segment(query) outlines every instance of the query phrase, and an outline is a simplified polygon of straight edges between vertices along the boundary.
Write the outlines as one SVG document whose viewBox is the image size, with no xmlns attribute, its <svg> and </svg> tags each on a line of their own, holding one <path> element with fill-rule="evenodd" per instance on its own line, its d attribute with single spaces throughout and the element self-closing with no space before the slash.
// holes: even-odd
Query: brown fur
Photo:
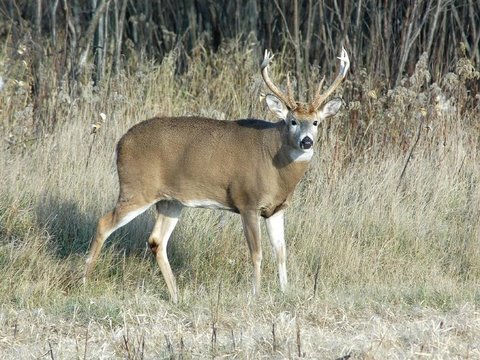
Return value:
<svg viewBox="0 0 480 360">
<path fill-rule="evenodd" d="M 237 213 L 247 210 L 255 210 L 265 217 L 269 217 L 282 208 L 306 170 L 307 162 L 290 162 L 281 141 L 285 126 L 283 122 L 274 124 L 257 120 L 225 121 L 192 117 L 181 118 L 154 118 L 141 123 L 130 129 L 119 141 L 117 149 L 117 164 L 120 183 L 120 202 L 125 201 L 132 197 L 140 197 L 147 203 L 163 200 L 175 199 L 183 203 L 193 200 L 212 200 Z"/>
<path fill-rule="evenodd" d="M 336 98 L 319 109 L 319 105 L 295 103 L 292 96 L 285 97 L 269 79 L 267 68 L 272 56 L 266 51 L 261 68 L 266 83 L 280 98 L 266 96 L 267 105 L 282 121 L 275 123 L 252 119 L 232 121 L 225 121 L 196 117 L 154 118 L 133 126 L 120 140 L 117 146 L 117 167 L 120 186 L 119 197 L 115 208 L 99 220 L 95 237 L 91 245 L 85 273 L 85 278 L 92 270 L 105 240 L 113 231 L 129 222 L 155 203 L 157 208 L 157 220 L 148 242 L 164 277 L 173 301 L 178 302 L 178 290 L 167 256 L 167 242 L 180 217 L 182 206 L 202 206 L 226 209 L 240 214 L 254 269 L 254 293 L 260 291 L 260 282 L 262 255 L 259 217 L 265 217 L 268 234 L 276 255 L 281 289 L 285 290 L 287 281 L 283 210 L 289 203 L 296 186 L 304 174 L 312 155 L 319 121 L 336 114 L 342 102 Z M 336 85 L 329 88 L 330 93 L 337 86 L 345 74 L 348 65 L 335 81 Z"/>
</svg>

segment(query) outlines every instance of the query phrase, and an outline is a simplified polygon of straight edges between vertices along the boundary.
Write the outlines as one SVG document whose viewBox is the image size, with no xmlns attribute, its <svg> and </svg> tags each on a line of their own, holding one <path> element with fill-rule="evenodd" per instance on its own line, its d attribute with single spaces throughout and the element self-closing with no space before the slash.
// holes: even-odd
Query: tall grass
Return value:
<svg viewBox="0 0 480 360">
<path fill-rule="evenodd" d="M 66 357 L 190 357 L 224 355 L 247 357 L 344 356 L 380 358 L 424 353 L 436 356 L 479 356 L 479 303 L 480 249 L 479 236 L 480 184 L 478 124 L 479 107 L 465 86 L 464 65 L 434 85 L 420 60 L 414 75 L 392 90 L 374 88 L 369 74 L 352 75 L 342 88 L 346 105 L 339 116 L 323 124 L 317 153 L 287 212 L 289 290 L 285 296 L 279 293 L 276 268 L 265 239 L 264 292 L 257 300 L 250 297 L 251 264 L 237 215 L 199 209 L 185 210 L 168 249 L 180 289 L 181 305 L 171 306 L 163 279 L 145 244 L 153 223 L 153 213 L 147 213 L 115 233 L 105 247 L 91 283 L 83 287 L 80 280 L 85 254 L 98 218 L 115 204 L 118 188 L 114 159 L 114 144 L 129 127 L 153 115 L 198 114 L 226 119 L 269 116 L 260 100 L 264 92 L 254 48 L 238 49 L 238 44 L 230 44 L 217 53 L 191 60 L 184 75 L 175 75 L 175 51 L 159 63 L 140 63 L 135 72 L 121 74 L 104 87 L 82 86 L 80 95 L 72 99 L 61 85 L 50 93 L 58 122 L 51 133 L 40 132 L 32 122 L 29 96 L 12 77 L 0 95 L 0 108 L 7 120 L 0 124 L 4 135 L 0 150 L 0 330 L 5 341 L 0 343 L 4 356 L 25 357 L 33 350 L 37 356 Z M 276 63 L 272 77 L 283 79 L 287 69 Z M 92 123 L 101 126 L 92 134 Z"/>
</svg>

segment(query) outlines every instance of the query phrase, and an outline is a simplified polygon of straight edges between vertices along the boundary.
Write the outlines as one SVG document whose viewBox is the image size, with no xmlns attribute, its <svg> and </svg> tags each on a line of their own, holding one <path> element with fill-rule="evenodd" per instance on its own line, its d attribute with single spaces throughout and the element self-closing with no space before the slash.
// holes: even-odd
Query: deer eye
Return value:
<svg viewBox="0 0 480 360">
<path fill-rule="evenodd" d="M 293 120 L 291 120 L 291 124 L 292 126 L 296 126 L 297 125 L 297 121 Z"/>
<path fill-rule="evenodd" d="M 318 124 L 318 121 L 314 121 L 313 124 L 315 126 L 319 125 Z"/>
</svg>

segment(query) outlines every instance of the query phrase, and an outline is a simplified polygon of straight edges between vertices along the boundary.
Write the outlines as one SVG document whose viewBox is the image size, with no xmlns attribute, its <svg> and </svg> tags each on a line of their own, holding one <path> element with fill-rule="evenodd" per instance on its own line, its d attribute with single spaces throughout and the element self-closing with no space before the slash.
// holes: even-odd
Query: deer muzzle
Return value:
<svg viewBox="0 0 480 360">
<path fill-rule="evenodd" d="M 300 145 L 301 149 L 307 150 L 311 148 L 313 145 L 313 140 L 308 136 L 306 136 L 301 140 Z"/>
</svg>

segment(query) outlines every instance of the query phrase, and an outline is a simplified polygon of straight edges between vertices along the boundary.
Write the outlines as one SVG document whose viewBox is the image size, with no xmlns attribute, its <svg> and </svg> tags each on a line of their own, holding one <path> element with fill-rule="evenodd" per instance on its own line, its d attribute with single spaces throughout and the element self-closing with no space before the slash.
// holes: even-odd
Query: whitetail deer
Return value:
<svg viewBox="0 0 480 360">
<path fill-rule="evenodd" d="M 267 87 L 277 96 L 267 95 L 266 100 L 268 107 L 282 120 L 275 123 L 253 119 L 226 121 L 198 117 L 154 118 L 135 125 L 121 138 L 117 146 L 117 166 L 120 188 L 119 198 L 114 209 L 99 220 L 95 237 L 91 245 L 84 276 L 91 272 L 104 242 L 113 231 L 126 224 L 155 204 L 157 211 L 157 219 L 148 242 L 164 277 L 173 302 L 178 302 L 178 290 L 167 256 L 167 243 L 178 221 L 183 207 L 198 207 L 229 210 L 240 214 L 254 269 L 254 293 L 259 293 L 262 255 L 260 232 L 260 217 L 265 218 L 267 231 L 276 256 L 281 291 L 285 290 L 287 284 L 286 251 L 284 236 L 284 209 L 290 202 L 294 189 L 304 174 L 313 154 L 313 147 L 317 137 L 317 127 L 320 121 L 337 113 L 341 105 L 341 100 L 337 98 L 324 104 L 346 75 L 350 62 L 346 51 L 342 49 L 339 74 L 330 87 L 322 94 L 323 78 L 311 104 L 295 102 L 289 80 L 286 94 L 273 84 L 268 75 L 268 66 L 273 57 L 267 50 L 260 68 Z"/>
</svg>

